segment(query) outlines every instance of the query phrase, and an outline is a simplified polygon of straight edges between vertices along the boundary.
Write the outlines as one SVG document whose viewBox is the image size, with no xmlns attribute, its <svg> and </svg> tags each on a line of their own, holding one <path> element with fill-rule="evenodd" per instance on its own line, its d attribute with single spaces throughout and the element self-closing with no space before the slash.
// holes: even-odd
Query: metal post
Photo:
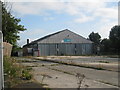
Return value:
<svg viewBox="0 0 120 90">
<path fill-rule="evenodd" d="M 3 40 L 2 27 L 2 2 L 0 0 L 0 90 L 4 88 L 4 78 L 3 65 Z"/>
<path fill-rule="evenodd" d="M 4 78 L 3 65 L 3 36 L 1 30 L 0 32 L 0 89 L 3 89 L 4 87 Z"/>
</svg>

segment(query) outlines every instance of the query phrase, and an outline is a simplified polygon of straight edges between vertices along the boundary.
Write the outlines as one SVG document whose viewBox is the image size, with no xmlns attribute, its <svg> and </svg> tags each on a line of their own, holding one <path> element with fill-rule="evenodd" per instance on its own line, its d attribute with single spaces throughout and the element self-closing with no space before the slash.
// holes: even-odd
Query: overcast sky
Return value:
<svg viewBox="0 0 120 90">
<path fill-rule="evenodd" d="M 24 25 L 26 29 L 28 30 L 20 33 L 21 39 L 18 43 L 21 46 L 25 44 L 26 44 L 26 39 L 30 39 L 30 41 L 40 38 L 44 36 L 61 30 L 68 29 L 86 38 L 88 38 L 88 36 L 92 31 L 97 32 L 101 35 L 102 38 L 108 38 L 109 34 L 109 32 L 113 26 L 118 24 L 118 2 L 104 2 L 101 0 L 99 0 L 95 2 L 76 2 L 78 1 L 65 2 L 65 0 L 62 0 L 61 2 L 58 0 L 53 0 L 50 2 L 51 1 L 41 2 L 11 2 L 13 3 L 12 10 L 12 14 L 16 17 L 21 19 L 21 23 L 20 24 Z"/>
</svg>

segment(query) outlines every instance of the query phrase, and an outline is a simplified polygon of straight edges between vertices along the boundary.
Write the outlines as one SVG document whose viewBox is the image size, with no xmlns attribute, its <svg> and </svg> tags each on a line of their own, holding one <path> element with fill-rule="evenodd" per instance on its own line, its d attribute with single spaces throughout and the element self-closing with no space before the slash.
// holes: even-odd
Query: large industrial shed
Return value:
<svg viewBox="0 0 120 90">
<path fill-rule="evenodd" d="M 81 36 L 67 29 L 60 31 L 46 36 L 37 40 L 34 41 L 30 43 L 29 42 L 25 45 L 23 47 L 23 54 L 26 55 L 41 56 L 59 55 L 87 55 L 92 54 L 92 46 L 93 42 L 92 42 L 89 40 L 88 40 Z"/>
</svg>

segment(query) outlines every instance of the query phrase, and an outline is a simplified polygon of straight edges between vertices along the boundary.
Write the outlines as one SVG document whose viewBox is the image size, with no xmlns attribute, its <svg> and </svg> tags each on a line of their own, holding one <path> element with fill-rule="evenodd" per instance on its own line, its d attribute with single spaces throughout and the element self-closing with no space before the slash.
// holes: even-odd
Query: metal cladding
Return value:
<svg viewBox="0 0 120 90">
<path fill-rule="evenodd" d="M 71 31 L 66 29 L 66 30 L 61 31 L 47 36 L 45 38 L 44 36 L 42 40 L 42 38 L 38 40 L 38 43 L 93 43 L 91 41 L 86 39 L 79 35 L 73 32 L 71 32 Z"/>
<path fill-rule="evenodd" d="M 35 51 L 39 51 L 38 52 L 38 53 L 34 52 L 36 53 L 34 54 L 38 54 L 36 55 L 33 56 L 36 56 L 39 54 L 39 56 L 43 56 L 58 55 L 85 55 L 92 54 L 92 44 L 93 42 L 89 41 L 91 40 L 88 40 L 81 36 L 67 29 L 64 29 L 66 30 L 60 31 L 56 33 L 51 34 L 39 39 L 28 44 L 23 47 L 24 48 L 32 48 L 33 50 L 33 54 L 35 49 Z"/>
</svg>

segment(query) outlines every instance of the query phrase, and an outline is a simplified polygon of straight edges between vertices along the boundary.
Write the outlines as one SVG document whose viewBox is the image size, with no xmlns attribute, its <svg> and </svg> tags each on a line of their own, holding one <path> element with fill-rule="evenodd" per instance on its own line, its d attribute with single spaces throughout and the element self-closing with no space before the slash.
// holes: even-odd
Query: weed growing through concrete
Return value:
<svg viewBox="0 0 120 90">
<path fill-rule="evenodd" d="M 78 73 L 77 72 L 76 77 L 78 81 L 77 85 L 78 83 L 78 90 L 80 90 L 82 83 L 85 77 L 85 75 L 80 73 Z"/>
<path fill-rule="evenodd" d="M 50 76 L 45 74 L 41 74 L 43 77 L 41 83 L 42 85 L 44 80 L 47 76 L 47 78 L 53 78 Z"/>
<path fill-rule="evenodd" d="M 107 61 L 99 61 L 99 63 L 110 63 Z"/>
<path fill-rule="evenodd" d="M 85 85 L 85 90 L 88 90 L 86 89 L 90 86 L 89 85 Z"/>
</svg>

